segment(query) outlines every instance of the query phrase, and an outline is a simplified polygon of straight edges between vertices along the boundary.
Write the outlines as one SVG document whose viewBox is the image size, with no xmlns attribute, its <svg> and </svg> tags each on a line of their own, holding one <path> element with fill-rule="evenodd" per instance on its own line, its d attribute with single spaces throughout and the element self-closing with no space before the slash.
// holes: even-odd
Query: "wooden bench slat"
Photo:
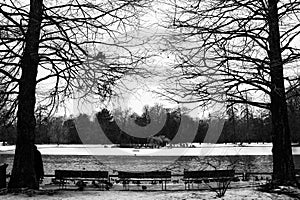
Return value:
<svg viewBox="0 0 300 200">
<path fill-rule="evenodd" d="M 193 187 L 193 183 L 202 183 L 202 181 L 206 184 L 207 184 L 212 181 L 221 182 L 226 183 L 226 188 L 234 178 L 235 174 L 235 170 L 204 170 L 202 171 L 184 171 L 184 176 L 183 180 L 185 181 L 185 189 L 187 189 L 186 185 L 187 187 L 188 185 L 188 189 L 190 189 L 190 184 L 191 182 Z"/>
<path fill-rule="evenodd" d="M 82 171 L 81 174 L 82 172 L 81 177 L 84 178 L 107 178 L 109 177 L 108 172 L 109 171 Z"/>
<path fill-rule="evenodd" d="M 118 171 L 118 177 L 120 181 L 123 181 L 123 188 L 129 190 L 129 182 L 132 181 L 132 182 L 139 181 L 161 181 L 162 185 L 162 190 L 166 190 L 166 185 L 167 181 L 171 181 L 171 171 L 156 171 L 138 172 L 132 172 Z"/>
<path fill-rule="evenodd" d="M 171 178 L 171 171 L 159 171 L 141 172 L 129 172 L 119 171 L 118 173 L 118 177 L 122 179 L 127 178 L 137 178 L 141 179 L 154 178 Z"/>
<path fill-rule="evenodd" d="M 55 177 L 58 178 L 107 178 L 109 177 L 108 172 L 109 171 L 88 171 L 70 170 L 55 170 Z"/>
<path fill-rule="evenodd" d="M 60 186 L 63 188 L 68 180 L 88 181 L 99 181 L 99 183 L 108 183 L 110 182 L 109 178 L 109 174 L 108 171 L 89 171 L 71 170 L 55 170 L 55 179 L 60 181 L 59 182 Z M 104 188 L 104 187 L 105 186 L 101 187 Z"/>
<path fill-rule="evenodd" d="M 205 170 L 201 171 L 184 171 L 184 179 L 194 179 L 199 178 L 197 179 L 212 178 L 219 178 L 234 177 L 235 173 L 235 171 L 233 170 Z"/>
</svg>

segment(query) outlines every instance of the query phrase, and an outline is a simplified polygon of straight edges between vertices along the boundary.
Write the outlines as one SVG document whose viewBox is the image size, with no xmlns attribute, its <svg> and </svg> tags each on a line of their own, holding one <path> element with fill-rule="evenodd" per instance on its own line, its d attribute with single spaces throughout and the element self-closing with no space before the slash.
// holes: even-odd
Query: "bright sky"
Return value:
<svg viewBox="0 0 300 200">
<path fill-rule="evenodd" d="M 143 66 L 154 74 L 149 78 L 125 77 L 121 80 L 124 85 L 130 89 L 120 94 L 119 98 L 114 98 L 113 101 L 108 104 L 108 108 L 112 109 L 122 107 L 120 108 L 126 109 L 130 108 L 134 112 L 142 115 L 142 110 L 145 105 L 152 106 L 156 104 L 160 104 L 167 108 L 185 107 L 192 108 L 196 107 L 196 104 L 188 105 L 184 105 L 169 101 L 164 98 L 158 96 L 157 92 L 162 92 L 161 85 L 165 84 L 165 79 L 169 68 L 174 62 L 172 55 L 159 51 L 162 47 L 166 48 L 160 39 L 153 40 L 153 35 L 162 34 L 166 33 L 165 29 L 159 27 L 158 24 L 162 23 L 163 17 L 159 10 L 162 9 L 166 9 L 160 4 L 156 4 L 155 8 L 146 13 L 142 18 L 142 25 L 146 28 L 141 28 L 139 32 L 126 33 L 131 34 L 137 37 L 136 40 L 131 41 L 131 43 L 137 43 L 143 40 L 150 40 L 143 48 L 151 49 L 151 51 L 157 55 L 148 60 L 147 61 L 147 66 Z M 66 115 L 76 115 L 80 113 L 85 113 L 90 114 L 101 109 L 101 106 L 86 101 L 78 103 L 78 100 L 66 100 L 67 106 L 60 108 L 57 114 L 60 115 L 64 115 L 66 110 Z M 200 109 L 196 109 L 187 114 L 189 114 L 194 117 L 203 117 L 209 114 Z"/>
<path fill-rule="evenodd" d="M 149 41 L 144 47 L 149 49 L 158 55 L 147 61 L 147 65 L 143 66 L 155 74 L 149 78 L 131 78 L 127 76 L 122 81 L 123 85 L 131 89 L 119 94 L 121 97 L 113 99 L 108 108 L 117 108 L 121 107 L 125 109 L 131 108 L 135 113 L 142 114 L 142 108 L 146 105 L 152 106 L 155 104 L 161 104 L 168 108 L 184 107 L 193 108 L 197 107 L 197 103 L 189 104 L 178 104 L 174 102 L 171 102 L 159 97 L 155 92 L 163 92 L 160 87 L 166 83 L 165 79 L 170 68 L 174 62 L 174 58 L 170 53 L 161 51 L 161 48 L 167 48 L 166 44 L 161 41 L 163 40 L 153 39 L 153 35 L 162 34 L 166 34 L 166 30 L 157 25 L 163 23 L 163 14 L 159 11 L 163 10 L 165 11 L 169 8 L 164 6 L 166 4 L 157 3 L 157 1 L 153 10 L 148 10 L 141 20 L 142 20 L 141 25 L 144 26 L 139 32 L 126 33 L 136 36 L 135 40 L 131 41 L 131 43 L 138 43 L 142 40 Z M 97 104 L 86 101 L 82 102 L 81 101 L 78 107 L 78 101 L 66 100 L 66 107 L 61 107 L 57 114 L 60 115 L 64 115 L 66 110 L 66 115 L 76 115 L 79 113 L 85 113 L 90 114 L 99 110 L 104 105 L 99 105 L 99 100 Z M 212 108 L 206 108 L 207 110 L 203 108 L 197 108 L 189 113 L 191 116 L 200 118 L 207 117 Z M 223 112 L 224 105 L 217 105 L 215 109 L 217 111 L 222 110 Z"/>
</svg>

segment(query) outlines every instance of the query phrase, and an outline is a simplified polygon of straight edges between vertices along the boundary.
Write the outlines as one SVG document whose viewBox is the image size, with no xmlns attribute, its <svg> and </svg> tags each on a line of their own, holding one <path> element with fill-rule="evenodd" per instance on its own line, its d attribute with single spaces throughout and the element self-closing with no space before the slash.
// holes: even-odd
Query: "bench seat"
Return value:
<svg viewBox="0 0 300 200">
<path fill-rule="evenodd" d="M 230 183 L 234 178 L 235 172 L 234 170 L 204 170 L 202 171 L 184 171 L 184 175 L 183 180 L 185 184 L 185 189 L 190 189 L 190 185 L 194 183 L 200 184 L 200 183 L 219 182 L 226 182 Z"/>
<path fill-rule="evenodd" d="M 109 175 L 108 171 L 90 171 L 70 170 L 55 170 L 55 181 L 57 181 L 61 189 L 62 188 L 66 188 L 66 183 L 69 181 L 77 181 L 82 183 L 85 181 L 92 181 L 96 182 L 96 181 L 100 184 L 99 187 L 103 189 L 104 189 L 107 184 L 110 183 Z M 83 184 L 79 186 L 79 187 L 83 187 Z"/>
<path fill-rule="evenodd" d="M 129 190 L 129 183 L 131 182 L 133 183 L 146 182 L 144 181 L 151 182 L 157 181 L 161 182 L 162 186 L 162 190 L 166 190 L 166 183 L 169 181 L 171 181 L 171 171 L 157 171 L 137 172 L 129 172 L 119 171 L 118 174 L 118 181 L 122 182 L 123 184 L 123 189 Z"/>
</svg>

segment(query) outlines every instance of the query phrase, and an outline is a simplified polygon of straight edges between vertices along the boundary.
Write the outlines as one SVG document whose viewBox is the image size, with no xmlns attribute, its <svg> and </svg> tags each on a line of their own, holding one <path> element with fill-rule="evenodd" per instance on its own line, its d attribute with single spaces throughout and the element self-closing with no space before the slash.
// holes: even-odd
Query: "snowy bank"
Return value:
<svg viewBox="0 0 300 200">
<path fill-rule="evenodd" d="M 158 149 L 149 149 L 143 148 L 139 149 L 129 148 L 113 148 L 108 146 L 102 145 L 37 145 L 40 152 L 44 155 L 97 155 L 101 156 L 102 155 L 111 156 L 115 155 L 120 156 L 224 156 L 247 155 L 272 155 L 272 145 L 268 143 L 264 144 L 260 143 L 261 144 L 247 144 L 243 145 L 225 144 L 204 144 L 198 145 L 194 148 L 186 148 L 178 147 L 174 148 L 166 147 Z M 0 154 L 13 154 L 14 152 L 15 146 L 0 146 Z M 300 146 L 293 148 L 293 155 L 300 155 Z"/>
<path fill-rule="evenodd" d="M 77 191 L 59 191 L 51 196 L 47 195 L 34 195 L 30 198 L 25 194 L 14 195 L 12 194 L 4 195 L 0 197 L 3 200 L 21 200 L 25 199 L 36 200 L 42 199 L 47 200 L 75 200 L 79 199 L 84 200 L 121 200 L 119 199 L 126 200 L 173 200 L 178 199 L 182 200 L 203 199 L 218 199 L 215 192 L 209 191 L 85 191 L 81 192 Z M 255 199 L 262 200 L 273 200 L 278 199 L 285 200 L 289 200 L 296 199 L 283 194 L 267 193 L 258 191 L 254 188 L 241 188 L 239 189 L 229 189 L 225 195 L 222 199 L 227 200 L 251 200 Z"/>
</svg>

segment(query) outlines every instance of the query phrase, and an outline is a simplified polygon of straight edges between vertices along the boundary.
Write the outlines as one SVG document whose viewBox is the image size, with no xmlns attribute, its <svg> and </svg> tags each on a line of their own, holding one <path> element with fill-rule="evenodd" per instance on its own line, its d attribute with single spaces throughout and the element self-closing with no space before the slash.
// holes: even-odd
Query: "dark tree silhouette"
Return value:
<svg viewBox="0 0 300 200">
<path fill-rule="evenodd" d="M 168 12 L 169 19 L 168 30 L 171 35 L 165 35 L 168 47 L 176 57 L 178 65 L 174 68 L 177 75 L 172 78 L 172 85 L 181 86 L 167 91 L 171 97 L 182 95 L 185 100 L 191 96 L 193 102 L 198 102 L 201 106 L 206 106 L 210 103 L 221 102 L 236 104 L 246 104 L 270 110 L 272 118 L 273 166 L 273 184 L 292 185 L 296 182 L 295 178 L 286 101 L 286 92 L 299 85 L 298 76 L 292 74 L 291 67 L 296 67 L 296 63 L 299 59 L 299 48 L 295 44 L 300 35 L 299 17 L 300 3 L 295 1 L 267 0 L 233 0 L 223 1 L 219 0 L 207 1 L 182 1 L 178 0 L 171 3 L 168 7 L 173 6 L 173 12 Z"/>
<path fill-rule="evenodd" d="M 146 2 L 132 0 L 112 1 L 108 0 L 100 2 L 79 0 L 57 1 L 30 0 L 30 2 L 8 0 L 0 3 L 0 18 L 2 22 L 0 29 L 0 44 L 1 48 L 0 57 L 0 73 L 4 80 L 0 84 L 6 88 L 5 92 L 13 102 L 13 108 L 17 108 L 17 136 L 15 156 L 12 173 L 8 188 L 22 188 L 26 187 L 35 189 L 39 187 L 34 170 L 34 158 L 35 128 L 36 122 L 34 114 L 36 101 L 53 109 L 65 98 L 73 95 L 77 90 L 80 94 L 79 98 L 97 94 L 102 100 L 114 93 L 114 83 L 128 72 L 133 73 L 138 71 L 137 64 L 145 58 L 140 56 L 139 50 L 130 50 L 126 45 L 132 38 L 129 34 L 125 34 L 128 30 L 132 31 L 139 23 L 139 15 Z M 52 85 L 48 89 L 46 85 Z M 35 97 L 39 94 L 39 98 Z"/>
</svg>

